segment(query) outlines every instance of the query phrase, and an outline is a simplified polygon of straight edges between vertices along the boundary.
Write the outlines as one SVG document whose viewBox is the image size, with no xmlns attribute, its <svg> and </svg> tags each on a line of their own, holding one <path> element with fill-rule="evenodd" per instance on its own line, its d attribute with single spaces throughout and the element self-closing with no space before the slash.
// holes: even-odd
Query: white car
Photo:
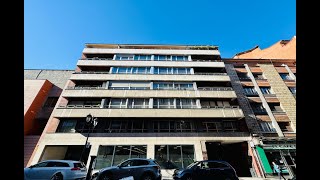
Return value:
<svg viewBox="0 0 320 180">
<path fill-rule="evenodd" d="M 65 160 L 47 160 L 38 163 L 29 167 L 24 168 L 24 180 L 86 180 L 87 170 L 85 166 L 81 161 Z"/>
</svg>

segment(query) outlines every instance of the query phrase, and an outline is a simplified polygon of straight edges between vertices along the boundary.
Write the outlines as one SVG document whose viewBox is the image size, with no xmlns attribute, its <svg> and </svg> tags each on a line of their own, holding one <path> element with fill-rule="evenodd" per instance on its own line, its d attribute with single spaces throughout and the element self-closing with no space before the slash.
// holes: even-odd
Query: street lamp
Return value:
<svg viewBox="0 0 320 180">
<path fill-rule="evenodd" d="M 88 140 L 90 133 L 90 131 L 92 131 L 98 123 L 98 118 L 93 116 L 90 114 L 89 113 L 86 117 L 86 123 L 89 128 L 87 135 L 86 141 L 84 146 L 80 157 L 80 161 L 83 161 L 83 155 L 85 151 L 85 149 L 90 147 L 90 144 L 88 144 Z"/>
</svg>

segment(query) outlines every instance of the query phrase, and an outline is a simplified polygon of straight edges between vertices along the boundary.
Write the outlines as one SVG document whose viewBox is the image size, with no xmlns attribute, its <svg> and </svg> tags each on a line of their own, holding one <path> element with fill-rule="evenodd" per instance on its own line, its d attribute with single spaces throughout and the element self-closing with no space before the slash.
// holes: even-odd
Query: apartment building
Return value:
<svg viewBox="0 0 320 180">
<path fill-rule="evenodd" d="M 282 40 L 267 48 L 262 50 L 256 47 L 250 50 L 236 54 L 233 59 L 224 59 L 226 70 L 231 79 L 232 86 L 237 95 L 241 109 L 243 110 L 249 131 L 252 133 L 253 138 L 250 151 L 254 154 L 254 160 L 256 163 L 255 171 L 261 177 L 265 177 L 276 176 L 273 173 L 272 161 L 276 162 L 284 169 L 283 172 L 287 177 L 292 178 L 296 173 L 296 98 L 296 52 L 295 46 L 296 38 L 295 36 L 290 40 Z"/>
<path fill-rule="evenodd" d="M 72 159 L 79 160 L 81 155 L 88 166 L 92 157 L 96 156 L 94 170 L 118 164 L 127 158 L 140 157 L 152 158 L 158 161 L 162 168 L 164 175 L 172 173 L 174 168 L 184 168 L 195 160 L 212 159 L 221 159 L 229 161 L 235 168 L 239 176 L 243 177 L 258 176 L 255 171 L 254 166 L 256 166 L 250 146 L 252 138 L 249 133 L 248 122 L 242 110 L 239 106 L 239 100 L 233 86 L 232 79 L 228 74 L 225 63 L 221 60 L 220 53 L 217 46 L 164 45 L 96 44 L 86 44 L 82 52 L 82 57 L 78 60 L 75 71 L 68 80 L 48 122 L 34 153 L 30 165 L 46 159 Z M 93 128 L 86 123 L 86 118 L 89 113 L 98 119 L 98 124 Z M 89 134 L 88 143 L 83 147 Z"/>
</svg>

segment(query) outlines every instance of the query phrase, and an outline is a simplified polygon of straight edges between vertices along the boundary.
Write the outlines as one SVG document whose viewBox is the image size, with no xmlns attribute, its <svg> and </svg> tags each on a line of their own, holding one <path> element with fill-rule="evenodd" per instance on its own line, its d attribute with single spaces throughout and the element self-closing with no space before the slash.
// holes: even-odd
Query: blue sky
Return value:
<svg viewBox="0 0 320 180">
<path fill-rule="evenodd" d="M 218 45 L 222 58 L 230 58 L 238 52 L 247 50 L 257 45 L 261 48 L 265 48 L 282 39 L 291 39 L 296 33 L 296 0 L 290 0 L 213 0 L 130 0 L 25 0 L 24 5 L 24 69 L 75 69 L 76 63 L 80 57 L 85 43 L 132 44 L 169 44 L 204 45 Z"/>
</svg>

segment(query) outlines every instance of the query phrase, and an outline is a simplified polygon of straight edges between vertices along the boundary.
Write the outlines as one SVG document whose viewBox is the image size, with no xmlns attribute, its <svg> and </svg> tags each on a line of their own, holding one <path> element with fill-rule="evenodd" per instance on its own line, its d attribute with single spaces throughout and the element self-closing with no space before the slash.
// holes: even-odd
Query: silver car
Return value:
<svg viewBox="0 0 320 180">
<path fill-rule="evenodd" d="M 38 163 L 29 167 L 24 168 L 24 180 L 85 180 L 87 174 L 87 170 L 85 166 L 82 162 L 78 161 L 68 160 L 47 160 Z"/>
</svg>

